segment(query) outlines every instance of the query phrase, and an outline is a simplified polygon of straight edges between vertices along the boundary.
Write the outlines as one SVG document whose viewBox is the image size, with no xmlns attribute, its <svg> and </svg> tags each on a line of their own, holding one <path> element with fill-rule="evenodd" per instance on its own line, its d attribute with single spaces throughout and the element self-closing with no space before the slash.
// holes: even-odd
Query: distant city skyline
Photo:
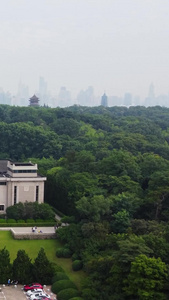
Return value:
<svg viewBox="0 0 169 300">
<path fill-rule="evenodd" d="M 89 86 L 93 86 L 96 97 L 101 96 L 105 90 L 107 94 L 123 97 L 126 92 L 138 96 L 143 100 L 147 95 L 148 87 L 153 81 L 156 95 L 169 94 L 169 17 L 169 0 L 163 0 L 68 0 L 7 0 L 1 2 L 0 18 L 1 22 L 0 33 L 1 44 L 0 51 L 0 84 L 5 92 L 10 91 L 12 95 L 16 95 L 18 82 L 22 82 L 25 86 L 29 86 L 29 92 L 31 96 L 38 88 L 40 76 L 46 78 L 48 83 L 47 88 L 53 95 L 57 95 L 61 87 L 66 87 L 67 91 L 71 91 L 73 100 L 81 90 L 87 90 Z"/>
<path fill-rule="evenodd" d="M 89 83 L 89 85 L 81 87 L 77 88 L 75 93 L 75 89 L 71 89 L 63 84 L 63 85 L 57 87 L 59 88 L 54 91 L 50 90 L 50 85 L 46 78 L 42 77 L 44 76 L 39 76 L 36 81 L 37 83 L 35 87 L 30 86 L 25 82 L 23 82 L 20 78 L 20 80 L 13 91 L 8 88 L 6 89 L 2 86 L 0 86 L 0 90 L 2 90 L 6 93 L 10 93 L 12 97 L 13 96 L 15 96 L 19 93 L 19 88 L 26 91 L 24 91 L 25 95 L 28 94 L 28 90 L 29 92 L 29 96 L 38 93 L 42 95 L 49 93 L 50 95 L 55 96 L 59 94 L 60 90 L 61 89 L 66 87 L 66 89 L 70 91 L 73 99 L 76 99 L 78 95 L 81 91 L 87 90 L 88 88 L 92 87 L 96 97 L 100 97 L 105 93 L 108 95 L 113 96 L 122 97 L 127 93 L 131 94 L 135 97 L 139 97 L 143 102 L 145 98 L 149 96 L 150 92 L 153 89 L 154 96 L 156 97 L 160 95 L 169 95 L 169 83 L 168 86 L 168 90 L 166 91 L 162 90 L 161 89 L 159 93 L 157 87 L 152 80 L 149 84 L 144 90 L 144 96 L 141 96 L 136 90 L 136 93 L 133 93 L 132 90 L 127 89 L 122 93 L 116 93 L 116 89 L 112 90 L 112 92 L 108 93 L 108 89 L 104 88 L 102 91 L 98 92 L 96 88 Z"/>
<path fill-rule="evenodd" d="M 10 93 L 10 91 L 6 92 L 3 89 L 3 87 L 0 87 L 0 104 L 5 104 L 21 106 L 28 106 L 30 98 L 35 94 L 39 99 L 39 106 L 44 106 L 45 105 L 51 107 L 66 107 L 74 105 L 89 106 L 97 106 L 101 105 L 105 106 L 118 106 L 123 105 L 128 107 L 132 105 L 136 105 L 151 106 L 159 105 L 169 107 L 169 94 L 159 94 L 159 95 L 155 92 L 156 88 L 152 82 L 148 87 L 147 94 L 145 98 L 141 99 L 140 95 L 135 95 L 130 92 L 126 91 L 123 95 L 108 94 L 105 90 L 100 95 L 96 95 L 94 87 L 90 85 L 84 89 L 79 90 L 73 98 L 72 94 L 72 90 L 68 90 L 66 86 L 61 86 L 58 91 L 54 94 L 48 90 L 48 82 L 45 77 L 40 76 L 39 81 L 35 90 L 31 94 L 29 86 L 21 81 L 18 84 L 18 88 L 15 94 Z"/>
</svg>

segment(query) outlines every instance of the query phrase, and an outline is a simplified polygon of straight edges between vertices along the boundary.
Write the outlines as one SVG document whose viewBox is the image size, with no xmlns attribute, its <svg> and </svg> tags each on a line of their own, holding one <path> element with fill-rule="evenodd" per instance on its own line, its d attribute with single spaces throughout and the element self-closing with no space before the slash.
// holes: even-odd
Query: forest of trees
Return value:
<svg viewBox="0 0 169 300">
<path fill-rule="evenodd" d="M 169 295 L 169 109 L 161 107 L 109 107 L 86 107 L 74 106 L 64 109 L 21 107 L 0 105 L 0 138 L 1 142 L 0 159 L 11 159 L 17 161 L 30 161 L 38 163 L 40 173 L 47 176 L 45 191 L 45 202 L 64 214 L 70 222 L 69 226 L 58 229 L 58 238 L 64 243 L 74 259 L 81 261 L 84 270 L 87 274 L 87 278 L 83 284 L 82 297 L 89 300 L 121 300 L 125 299 L 134 300 L 155 300 L 168 299 Z"/>
</svg>

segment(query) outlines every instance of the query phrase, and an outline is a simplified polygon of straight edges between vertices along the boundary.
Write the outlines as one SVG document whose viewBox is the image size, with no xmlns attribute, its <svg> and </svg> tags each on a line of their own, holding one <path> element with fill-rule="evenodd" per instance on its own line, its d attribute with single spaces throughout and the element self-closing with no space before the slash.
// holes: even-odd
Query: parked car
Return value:
<svg viewBox="0 0 169 300">
<path fill-rule="evenodd" d="M 24 291 L 32 290 L 37 289 L 43 289 L 43 286 L 41 284 L 37 283 L 30 283 L 32 284 L 24 285 Z"/>
<path fill-rule="evenodd" d="M 34 300 L 53 300 L 50 298 L 48 298 L 44 296 L 39 296 L 33 299 Z"/>
<path fill-rule="evenodd" d="M 41 292 L 43 292 L 43 289 L 34 289 L 32 290 L 28 290 L 26 293 L 26 295 L 30 297 L 31 295 Z"/>
<path fill-rule="evenodd" d="M 37 300 L 41 299 L 39 300 L 53 300 L 50 298 L 48 298 L 44 296 L 41 297 Z M 34 298 L 34 300 L 35 300 L 35 299 Z"/>
<path fill-rule="evenodd" d="M 34 300 L 40 298 L 38 299 L 42 299 L 42 297 L 44 297 L 48 299 L 50 299 L 50 297 L 47 293 L 43 292 L 39 292 L 34 294 L 33 293 L 30 297 L 30 300 Z"/>
</svg>

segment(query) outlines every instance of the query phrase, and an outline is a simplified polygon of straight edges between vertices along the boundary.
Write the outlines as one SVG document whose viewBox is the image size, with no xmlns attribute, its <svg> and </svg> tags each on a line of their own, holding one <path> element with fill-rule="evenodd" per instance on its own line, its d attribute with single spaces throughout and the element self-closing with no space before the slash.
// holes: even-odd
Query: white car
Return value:
<svg viewBox="0 0 169 300">
<path fill-rule="evenodd" d="M 50 297 L 47 293 L 43 292 L 37 292 L 39 293 L 34 293 L 34 294 L 30 296 L 30 300 L 34 300 L 38 298 L 38 299 L 42 297 L 50 298 Z"/>
<path fill-rule="evenodd" d="M 32 295 L 36 293 L 43 292 L 43 290 L 41 289 L 36 289 L 32 290 L 28 290 L 26 293 L 26 295 L 30 297 Z"/>
</svg>

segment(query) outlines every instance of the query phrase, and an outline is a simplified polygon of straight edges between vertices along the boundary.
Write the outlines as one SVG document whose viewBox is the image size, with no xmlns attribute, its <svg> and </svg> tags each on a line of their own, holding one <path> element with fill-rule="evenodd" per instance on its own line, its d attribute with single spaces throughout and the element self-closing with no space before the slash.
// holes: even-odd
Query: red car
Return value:
<svg viewBox="0 0 169 300">
<path fill-rule="evenodd" d="M 41 284 L 37 283 L 30 283 L 32 284 L 24 285 L 24 291 L 32 290 L 37 289 L 43 289 L 43 286 Z"/>
</svg>

